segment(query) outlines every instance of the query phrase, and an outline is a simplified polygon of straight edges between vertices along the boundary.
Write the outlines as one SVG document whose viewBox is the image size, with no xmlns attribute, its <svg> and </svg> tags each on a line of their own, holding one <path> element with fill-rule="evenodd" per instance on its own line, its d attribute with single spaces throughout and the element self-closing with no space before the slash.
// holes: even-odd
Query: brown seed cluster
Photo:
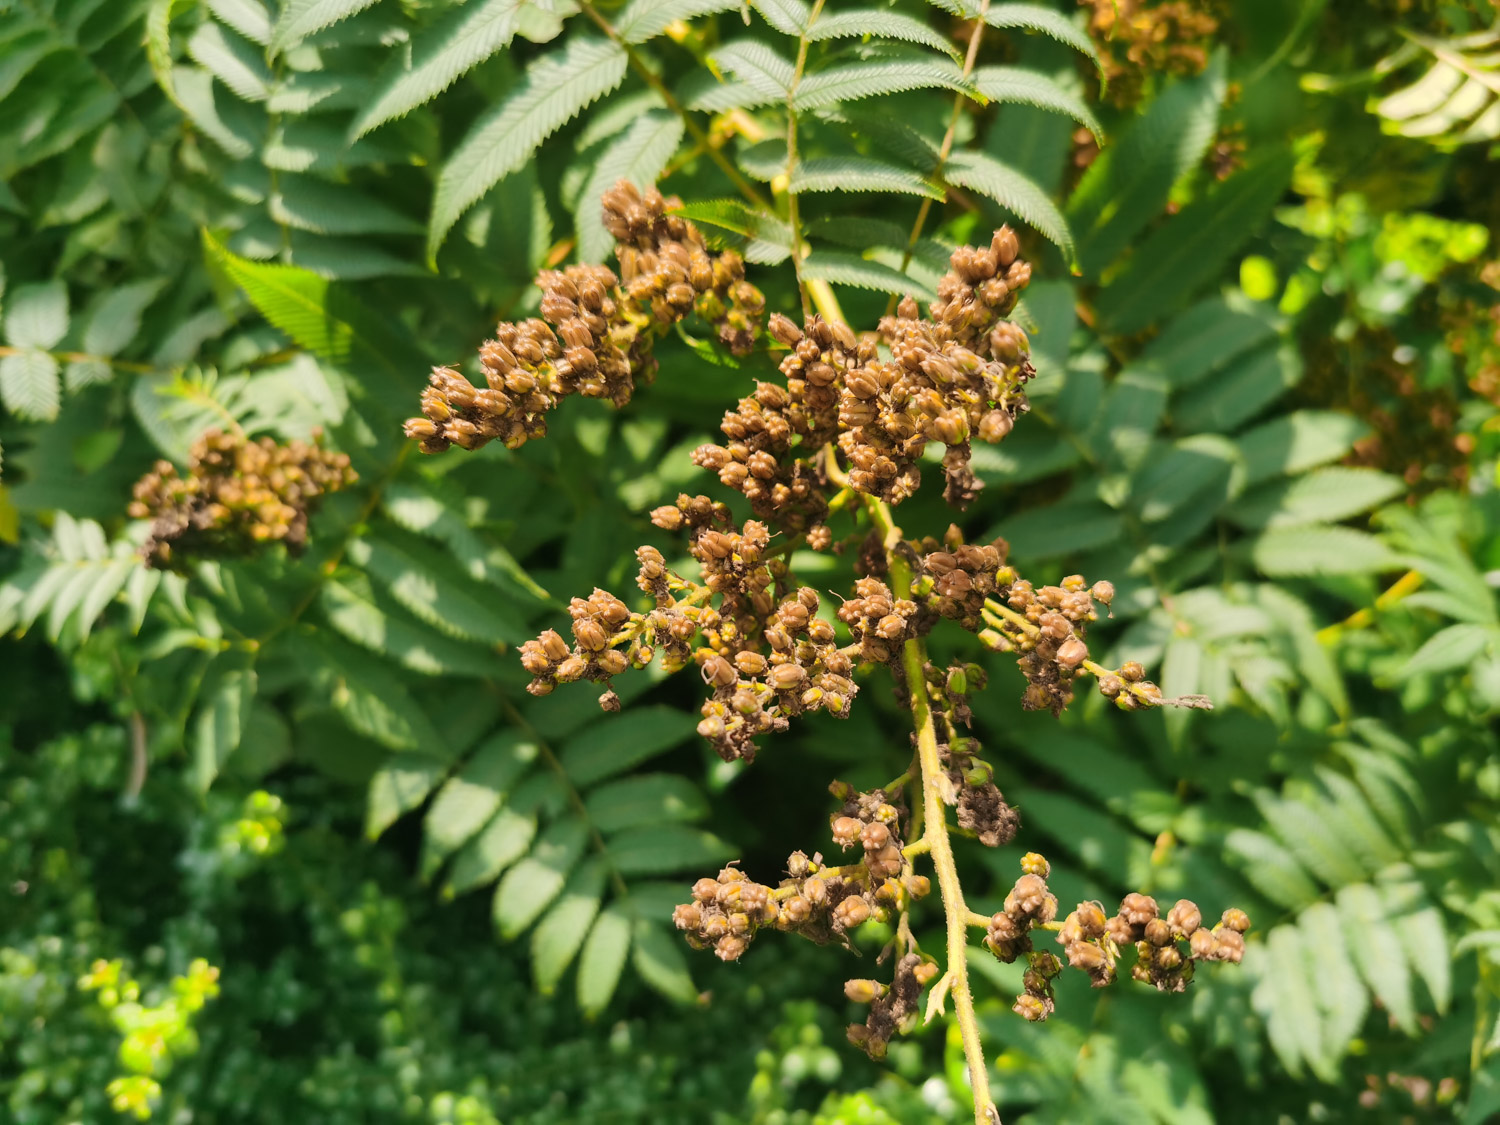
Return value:
<svg viewBox="0 0 1500 1125">
<path fill-rule="evenodd" d="M 963 627 L 977 632 L 983 625 L 982 613 L 985 599 L 1005 590 L 1016 580 L 1015 571 L 1006 565 L 1009 544 L 1001 537 L 986 545 L 964 544 L 961 530 L 951 524 L 941 543 L 929 537 L 918 544 L 922 573 L 932 579 L 930 605 L 943 616 L 956 621 Z"/>
<path fill-rule="evenodd" d="M 1108 88 L 1107 95 L 1116 106 L 1126 108 L 1136 105 L 1142 98 L 1147 79 L 1153 75 L 1192 76 L 1205 70 L 1219 25 L 1213 0 L 1173 0 L 1153 4 L 1148 0 L 1078 0 L 1089 12 L 1088 32 L 1097 47 Z"/>
<path fill-rule="evenodd" d="M 859 645 L 859 656 L 862 662 L 889 664 L 900 659 L 901 645 L 916 633 L 915 620 L 918 610 L 916 603 L 906 599 L 895 599 L 888 585 L 877 578 L 867 577 L 856 580 L 856 597 L 848 599 L 839 608 L 837 617 L 849 627 L 853 640 Z"/>
<path fill-rule="evenodd" d="M 896 1034 L 910 1032 L 916 1025 L 921 993 L 938 974 L 937 964 L 932 959 L 912 950 L 898 959 L 890 985 L 867 979 L 851 979 L 845 983 L 845 994 L 853 1002 L 870 1004 L 870 1012 L 865 1022 L 852 1024 L 847 1029 L 848 1039 L 876 1061 L 886 1056 L 890 1039 Z"/>
<path fill-rule="evenodd" d="M 1251 925 L 1245 912 L 1232 908 L 1225 911 L 1220 922 L 1211 929 L 1204 927 L 1200 910 L 1191 900 L 1179 900 L 1163 918 L 1154 898 L 1133 892 L 1123 898 L 1118 914 L 1108 918 L 1098 901 L 1081 902 L 1056 929 L 1068 966 L 1088 974 L 1094 987 L 1106 987 L 1117 979 L 1117 963 L 1123 949 L 1133 944 L 1138 952 L 1131 979 L 1154 985 L 1159 991 L 1184 992 L 1199 961 L 1240 962 L 1244 949 L 1243 935 Z M 984 944 L 1006 964 L 1025 954 L 1030 966 L 1013 1010 L 1030 1021 L 1042 1021 L 1054 1011 L 1053 979 L 1062 972 L 1062 962 L 1053 954 L 1033 950 L 1032 930 L 1053 923 L 1058 904 L 1045 885 L 1051 869 L 1044 858 L 1032 852 L 1022 859 L 1024 873 L 1005 900 L 1004 910 L 991 918 Z"/>
<path fill-rule="evenodd" d="M 617 239 L 620 276 L 602 265 L 579 265 L 541 272 L 535 281 L 542 290 L 541 318 L 501 324 L 479 352 L 486 385 L 478 389 L 453 367 L 436 367 L 422 396 L 422 417 L 407 420 L 404 432 L 430 454 L 455 445 L 472 451 L 496 439 L 512 449 L 546 433 L 546 414 L 569 394 L 607 399 L 619 407 L 630 400 L 638 383 L 651 381 L 657 364 L 651 353 L 657 338 L 694 310 L 715 327 L 720 339 L 738 354 L 750 350 L 763 312 L 763 297 L 744 278 L 744 263 L 734 252 L 710 253 L 696 227 L 666 210 L 682 204 L 652 189 L 644 194 L 623 181 L 604 195 L 604 224 Z"/>
<path fill-rule="evenodd" d="M 712 948 L 723 961 L 738 960 L 760 929 L 767 927 L 797 933 L 823 945 L 833 940 L 848 944 L 848 934 L 873 917 L 882 920 L 931 891 L 928 878 L 912 874 L 909 862 L 901 853 L 900 812 L 879 790 L 861 794 L 836 782 L 832 788 L 845 798 L 843 807 L 833 820 L 834 837 L 844 848 L 861 847 L 862 859 L 846 866 L 826 866 L 820 854 L 810 858 L 800 851 L 788 858 L 787 877 L 774 889 L 752 882 L 735 867 L 724 868 L 716 879 L 704 878 L 694 884 L 692 901 L 675 907 L 674 923 L 694 948 Z"/>
<path fill-rule="evenodd" d="M 170 462 L 161 461 L 135 485 L 128 513 L 132 518 L 152 520 L 151 534 L 141 550 L 147 564 L 157 569 L 180 569 L 193 559 L 247 556 L 269 542 L 282 542 L 295 554 L 306 546 L 309 516 L 323 494 L 340 490 L 357 480 L 347 455 L 322 449 L 318 432 L 311 442 L 295 441 L 282 445 L 267 437 L 253 441 L 241 435 L 210 430 L 191 446 L 187 474 L 182 476 Z"/>
<path fill-rule="evenodd" d="M 628 624 L 639 619 L 621 600 L 606 591 L 596 588 L 588 599 L 573 598 L 569 605 L 574 641 L 571 646 L 554 630 L 546 630 L 537 638 L 522 645 L 520 652 L 522 665 L 534 678 L 528 689 L 534 695 L 549 695 L 556 685 L 585 680 L 606 684 L 606 691 L 599 701 L 605 711 L 618 711 L 619 700 L 608 687 L 611 677 L 624 672 L 638 654 L 618 647 L 620 631 Z"/>
</svg>

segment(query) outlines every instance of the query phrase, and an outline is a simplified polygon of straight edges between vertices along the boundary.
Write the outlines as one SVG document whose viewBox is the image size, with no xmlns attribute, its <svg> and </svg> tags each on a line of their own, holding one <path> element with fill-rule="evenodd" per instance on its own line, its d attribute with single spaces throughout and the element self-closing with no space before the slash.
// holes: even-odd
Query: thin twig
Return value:
<svg viewBox="0 0 1500 1125">
<path fill-rule="evenodd" d="M 812 301 L 802 270 L 803 242 L 797 193 L 792 185 L 797 163 L 797 118 L 795 106 L 795 96 L 805 69 L 810 43 L 808 33 L 817 20 L 824 6 L 824 0 L 816 0 L 807 22 L 799 38 L 798 51 L 793 75 L 787 89 L 786 100 L 787 126 L 786 133 L 787 159 L 785 173 L 788 224 L 790 228 L 790 249 L 800 295 L 804 317 L 811 315 Z"/>
</svg>

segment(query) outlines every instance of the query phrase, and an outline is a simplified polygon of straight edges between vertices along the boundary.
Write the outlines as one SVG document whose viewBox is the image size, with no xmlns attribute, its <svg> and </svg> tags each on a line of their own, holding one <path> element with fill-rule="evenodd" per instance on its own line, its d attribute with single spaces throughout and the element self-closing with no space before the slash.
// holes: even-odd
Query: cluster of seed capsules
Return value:
<svg viewBox="0 0 1500 1125">
<path fill-rule="evenodd" d="M 980 486 L 969 468 L 971 435 L 992 443 L 1005 437 L 1026 405 L 1023 387 L 1032 374 L 1024 332 L 1004 319 L 1030 279 L 1030 266 L 1019 258 L 1016 234 L 1003 226 L 988 247 L 955 249 L 929 319 L 921 319 L 915 300 L 903 299 L 895 316 L 882 319 L 877 333 L 858 336 L 847 326 L 810 315 L 801 328 L 784 316 L 773 315 L 767 329 L 789 351 L 779 366 L 786 385 L 764 382 L 726 413 L 721 424 L 725 444 L 707 444 L 694 451 L 694 463 L 717 472 L 722 483 L 747 495 L 758 518 L 775 518 L 788 529 L 804 533 L 815 550 L 832 542 L 824 523 L 829 470 L 818 451 L 833 441 L 847 463 L 850 487 L 896 504 L 913 494 L 920 485 L 919 461 L 931 441 L 947 445 L 944 463 L 948 501 L 963 506 Z"/>
<path fill-rule="evenodd" d="M 347 455 L 321 448 L 321 433 L 315 432 L 312 440 L 279 444 L 267 436 L 253 441 L 240 434 L 210 430 L 197 440 L 190 450 L 188 470 L 184 476 L 170 462 L 160 461 L 135 485 L 128 513 L 132 518 L 152 520 L 150 535 L 141 552 L 147 564 L 157 569 L 179 569 L 192 559 L 248 556 L 268 542 L 282 542 L 295 554 L 306 545 L 309 517 L 323 494 L 338 491 L 357 480 Z"/>
<path fill-rule="evenodd" d="M 845 850 L 859 846 L 863 854 L 857 862 L 841 866 L 824 864 L 821 854 L 794 853 L 788 860 L 787 875 L 775 890 L 750 880 L 735 867 L 726 867 L 716 879 L 704 878 L 693 885 L 692 901 L 676 907 L 673 922 L 695 948 L 713 948 L 722 961 L 738 960 L 760 928 L 767 926 L 800 934 L 820 944 L 848 940 L 847 934 L 873 917 L 882 920 L 930 892 L 930 880 L 912 873 L 909 860 L 903 854 L 900 833 L 901 810 L 887 801 L 884 792 L 856 793 L 836 781 L 833 790 L 848 793 L 843 809 L 832 820 L 833 839 Z"/>
<path fill-rule="evenodd" d="M 1211 9 L 1215 5 L 1197 0 L 1174 0 L 1153 4 L 1145 0 L 1078 0 L 1089 11 L 1088 32 L 1097 47 L 1108 98 L 1116 107 L 1129 108 L 1141 101 L 1148 77 L 1155 75 L 1193 76 L 1205 70 L 1220 22 Z"/>
<path fill-rule="evenodd" d="M 1240 962 L 1245 948 L 1243 936 L 1251 924 L 1244 911 L 1230 907 L 1213 928 L 1204 926 L 1200 909 L 1189 900 L 1178 900 L 1163 917 L 1154 898 L 1134 892 L 1125 896 L 1116 915 L 1107 917 L 1100 902 L 1081 902 L 1059 926 L 1053 924 L 1058 912 L 1057 898 L 1046 887 L 1051 868 L 1043 856 L 1029 852 L 1022 860 L 1023 873 L 1005 899 L 1003 909 L 990 918 L 984 943 L 999 960 L 1010 964 L 1025 955 L 1029 965 L 1014 1010 L 1029 1021 L 1045 1020 L 1054 1010 L 1053 980 L 1062 972 L 1063 962 L 1053 953 L 1035 950 L 1032 936 L 1037 929 L 1056 930 L 1056 942 L 1061 945 L 1068 965 L 1087 974 L 1096 988 L 1115 983 L 1121 952 L 1133 944 L 1138 955 L 1130 976 L 1161 991 L 1182 992 L 1193 979 L 1195 964 L 1201 961 Z"/>
<path fill-rule="evenodd" d="M 744 279 L 744 261 L 732 251 L 711 254 L 695 226 L 667 211 L 682 204 L 651 189 L 644 194 L 623 180 L 603 196 L 605 226 L 617 240 L 620 277 L 604 266 L 584 264 L 540 272 L 535 282 L 542 289 L 541 318 L 498 325 L 495 338 L 483 344 L 479 355 L 486 386 L 476 387 L 453 367 L 435 367 L 422 397 L 422 416 L 407 420 L 404 432 L 430 454 L 455 445 L 471 451 L 497 439 L 512 449 L 546 433 L 546 416 L 564 397 L 574 394 L 607 399 L 618 407 L 629 401 L 638 382 L 650 381 L 657 365 L 651 350 L 659 336 L 694 310 L 715 327 L 719 339 L 737 354 L 749 352 L 765 309 L 762 295 Z"/>
</svg>

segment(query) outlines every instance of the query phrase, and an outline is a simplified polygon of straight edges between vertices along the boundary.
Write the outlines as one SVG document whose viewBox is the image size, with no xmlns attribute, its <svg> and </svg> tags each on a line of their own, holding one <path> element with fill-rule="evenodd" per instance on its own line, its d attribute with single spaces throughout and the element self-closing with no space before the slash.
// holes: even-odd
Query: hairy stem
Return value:
<svg viewBox="0 0 1500 1125">
<path fill-rule="evenodd" d="M 945 809 L 937 782 L 943 772 L 931 704 L 927 692 L 925 670 L 927 655 L 924 639 L 915 638 L 903 644 L 902 659 L 916 734 L 926 828 L 922 839 L 927 843 L 937 877 L 946 921 L 948 966 L 945 975 L 953 1002 L 970 1076 L 976 1125 L 1001 1125 L 989 1091 L 988 1072 L 967 971 L 967 930 L 980 916 L 969 910 L 965 901 L 951 846 Z M 875 497 L 865 496 L 865 504 L 873 522 L 883 535 L 892 590 L 897 598 L 910 598 L 913 579 L 912 567 L 898 549 L 903 534 L 894 523 L 889 506 Z"/>
<path fill-rule="evenodd" d="M 609 38 L 623 49 L 629 66 L 662 100 L 667 109 L 682 120 L 687 131 L 694 141 L 752 204 L 768 212 L 772 209 L 769 203 L 712 142 L 704 130 L 653 71 L 645 63 L 633 46 L 624 42 L 608 19 L 586 0 L 580 0 L 580 8 Z"/>
<path fill-rule="evenodd" d="M 957 129 L 967 97 L 963 92 L 956 93 L 947 129 L 931 174 L 935 177 L 939 176 L 951 152 Z M 966 79 L 974 69 L 985 26 L 985 19 L 991 0 L 982 0 L 970 37 L 962 75 Z M 900 268 L 903 273 L 908 268 L 927 221 L 933 202 L 931 198 L 924 198 L 911 230 L 904 250 Z M 888 303 L 886 315 L 892 315 L 898 302 L 897 296 L 893 294 Z"/>
</svg>

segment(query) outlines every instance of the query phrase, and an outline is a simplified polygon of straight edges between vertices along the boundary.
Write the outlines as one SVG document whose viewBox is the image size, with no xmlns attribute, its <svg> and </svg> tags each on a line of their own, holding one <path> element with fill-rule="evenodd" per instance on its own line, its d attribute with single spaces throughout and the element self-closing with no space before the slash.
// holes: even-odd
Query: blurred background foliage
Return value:
<svg viewBox="0 0 1500 1125">
<path fill-rule="evenodd" d="M 571 399 L 523 451 L 417 459 L 398 435 L 430 364 L 469 357 L 497 319 L 531 314 L 539 265 L 605 255 L 597 198 L 616 178 L 657 179 L 748 261 L 772 308 L 790 311 L 783 108 L 765 91 L 809 16 L 798 1 L 637 0 L 594 7 L 526 0 L 0 0 L 0 900 L 0 1115 L 19 1124 L 102 1121 L 140 1106 L 169 1122 L 944 1122 L 968 1115 L 961 1051 L 940 1023 L 900 1043 L 882 1069 L 846 1048 L 827 955 L 784 942 L 735 965 L 686 961 L 664 923 L 686 880 L 729 855 L 773 871 L 791 849 L 825 847 L 823 777 L 875 785 L 905 765 L 904 716 L 870 690 L 844 728 L 810 720 L 745 770 L 718 762 L 694 738 L 690 687 L 622 680 L 626 714 L 610 720 L 569 692 L 532 702 L 510 646 L 558 621 L 568 594 L 627 583 L 638 543 L 681 552 L 644 514 L 682 489 L 718 491 L 687 459 L 769 358 L 730 363 L 687 331 L 661 343 L 658 383 L 621 412 Z M 1032 412 L 1003 445 L 974 450 L 986 490 L 960 521 L 971 534 L 1001 534 L 1038 580 L 1077 571 L 1116 582 L 1110 661 L 1140 659 L 1169 694 L 1209 693 L 1215 712 L 1116 716 L 1091 697 L 1060 722 L 1019 712 L 1020 676 L 999 662 L 976 710 L 1029 849 L 1048 853 L 1063 901 L 1140 891 L 1246 905 L 1256 922 L 1242 972 L 1205 974 L 1184 999 L 1066 982 L 1053 1020 L 1029 1026 L 1008 1013 L 1020 972 L 974 952 L 998 1098 L 1007 1121 L 1490 1121 L 1500 1112 L 1500 605 L 1500 210 L 1491 165 L 1500 125 L 1500 45 L 1489 5 L 1415 0 L 1091 0 L 1080 7 L 901 2 L 827 6 L 799 136 L 810 276 L 830 282 L 852 324 L 872 328 L 891 292 L 930 292 L 951 246 L 1017 221 L 1037 270 L 1024 307 L 1037 367 Z M 323 428 L 362 476 L 315 519 L 309 553 L 202 564 L 187 577 L 142 570 L 134 554 L 146 529 L 124 517 L 134 479 L 214 426 L 293 439 Z M 959 855 L 976 909 L 999 906 L 1020 847 Z M 907 530 L 939 533 L 952 517 L 929 489 L 901 509 Z M 851 585 L 850 559 L 798 553 L 793 566 L 831 589 Z M 137 982 L 128 1021 L 102 999 L 101 970 Z M 968 91 L 951 161 L 937 158 L 955 87 Z M 905 251 L 921 195 L 937 197 L 925 235 Z M 957 69 L 976 17 L 987 23 L 968 71 Z"/>
</svg>

